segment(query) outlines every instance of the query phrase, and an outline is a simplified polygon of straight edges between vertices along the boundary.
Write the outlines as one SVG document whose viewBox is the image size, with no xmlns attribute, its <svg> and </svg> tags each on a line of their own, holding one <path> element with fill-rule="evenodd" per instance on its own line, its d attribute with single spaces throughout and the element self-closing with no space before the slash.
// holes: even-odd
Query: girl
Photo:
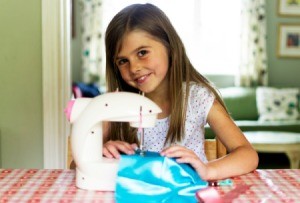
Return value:
<svg viewBox="0 0 300 203">
<path fill-rule="evenodd" d="M 137 93 L 142 92 L 162 109 L 154 128 L 144 129 L 144 142 L 146 150 L 159 152 L 163 156 L 175 158 L 177 162 L 190 164 L 203 180 L 213 180 L 222 179 L 250 172 L 256 168 L 258 163 L 258 157 L 256 152 L 245 138 L 242 132 L 235 124 L 228 114 L 223 102 L 218 93 L 206 78 L 197 72 L 187 57 L 183 43 L 165 14 L 158 8 L 151 4 L 134 4 L 123 9 L 113 18 L 107 28 L 105 37 L 106 53 L 106 75 L 108 92 L 117 90 Z M 128 123 L 113 123 L 108 123 L 104 139 L 103 155 L 110 158 L 119 158 L 120 153 L 133 154 L 138 143 L 137 130 L 130 127 Z M 229 153 L 224 157 L 207 163 L 204 151 L 204 127 L 207 122 L 218 138 L 224 145 Z"/>
</svg>

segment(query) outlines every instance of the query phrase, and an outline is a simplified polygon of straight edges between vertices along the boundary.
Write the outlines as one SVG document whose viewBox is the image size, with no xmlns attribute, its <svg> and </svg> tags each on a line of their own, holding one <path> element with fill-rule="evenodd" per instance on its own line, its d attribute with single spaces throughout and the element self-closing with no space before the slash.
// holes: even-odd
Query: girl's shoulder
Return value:
<svg viewBox="0 0 300 203">
<path fill-rule="evenodd" d="M 205 88 L 209 89 L 202 83 L 197 82 L 191 81 L 193 82 L 189 82 L 190 89 L 191 88 Z"/>
<path fill-rule="evenodd" d="M 190 95 L 196 93 L 201 93 L 212 94 L 213 96 L 213 93 L 205 84 L 201 83 L 194 82 L 190 82 L 189 85 L 189 93 Z M 185 90 L 186 84 L 187 83 L 183 83 L 183 86 Z"/>
<path fill-rule="evenodd" d="M 197 121 L 199 125 L 203 126 L 205 125 L 207 121 L 206 121 L 208 113 L 212 106 L 215 99 L 215 95 L 214 94 L 206 85 L 199 83 L 194 82 L 190 82 L 189 85 L 189 92 L 187 104 L 187 112 L 188 118 L 194 121 Z"/>
<path fill-rule="evenodd" d="M 189 103 L 211 103 L 215 98 L 215 96 L 213 92 L 205 85 L 201 83 L 191 82 L 189 84 Z"/>
</svg>

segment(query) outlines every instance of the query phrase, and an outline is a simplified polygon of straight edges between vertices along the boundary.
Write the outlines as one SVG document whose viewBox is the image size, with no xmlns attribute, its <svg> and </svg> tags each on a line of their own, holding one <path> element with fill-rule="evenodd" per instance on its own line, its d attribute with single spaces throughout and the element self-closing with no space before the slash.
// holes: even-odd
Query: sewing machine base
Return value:
<svg viewBox="0 0 300 203">
<path fill-rule="evenodd" d="M 81 171 L 79 168 L 76 168 L 76 186 L 79 188 L 87 190 L 109 191 L 115 191 L 116 181 L 118 170 L 119 164 L 119 160 L 115 159 L 113 159 L 103 158 L 102 161 L 87 164 Z"/>
</svg>

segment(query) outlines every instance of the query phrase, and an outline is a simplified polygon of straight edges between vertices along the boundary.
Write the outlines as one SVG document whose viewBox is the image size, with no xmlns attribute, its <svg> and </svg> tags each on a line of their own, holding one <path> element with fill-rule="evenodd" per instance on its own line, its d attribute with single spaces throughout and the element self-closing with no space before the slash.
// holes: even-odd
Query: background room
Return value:
<svg viewBox="0 0 300 203">
<path fill-rule="evenodd" d="M 33 0 L 21 2 L 16 0 L 0 2 L 0 22 L 1 28 L 0 37 L 0 91 L 2 95 L 0 102 L 0 168 L 66 168 L 67 138 L 69 127 L 62 110 L 72 95 L 72 84 L 92 85 L 92 91 L 96 87 L 101 92 L 105 91 L 103 38 L 106 25 L 112 16 L 129 2 L 134 3 L 139 1 L 112 0 L 96 0 L 45 1 Z M 171 19 L 186 45 L 187 50 L 194 65 L 218 87 L 227 99 L 228 105 L 236 108 L 228 110 L 239 119 L 259 119 L 259 113 L 257 107 L 256 88 L 262 86 L 278 88 L 300 88 L 300 48 L 299 1 L 282 6 L 280 0 L 233 1 L 231 5 L 220 0 L 216 1 L 197 0 L 191 1 L 140 1 L 157 3 Z M 260 168 L 289 168 L 289 161 L 285 153 L 265 153 L 260 153 L 261 163 Z M 273 131 L 300 133 L 299 116 L 294 124 L 284 125 L 266 123 L 252 126 L 247 124 L 245 131 Z M 246 109 L 248 104 L 252 105 L 250 109 Z M 289 38 L 290 44 L 286 43 Z"/>
</svg>

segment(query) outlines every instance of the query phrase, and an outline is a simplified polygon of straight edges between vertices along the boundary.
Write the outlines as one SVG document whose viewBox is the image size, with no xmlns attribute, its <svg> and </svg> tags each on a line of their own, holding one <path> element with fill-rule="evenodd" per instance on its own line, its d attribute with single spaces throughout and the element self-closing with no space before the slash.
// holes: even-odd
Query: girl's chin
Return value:
<svg viewBox="0 0 300 203">
<path fill-rule="evenodd" d="M 146 87 L 138 87 L 138 89 L 142 92 L 146 94 L 153 92 L 153 89 L 149 87 L 148 88 Z"/>
</svg>

